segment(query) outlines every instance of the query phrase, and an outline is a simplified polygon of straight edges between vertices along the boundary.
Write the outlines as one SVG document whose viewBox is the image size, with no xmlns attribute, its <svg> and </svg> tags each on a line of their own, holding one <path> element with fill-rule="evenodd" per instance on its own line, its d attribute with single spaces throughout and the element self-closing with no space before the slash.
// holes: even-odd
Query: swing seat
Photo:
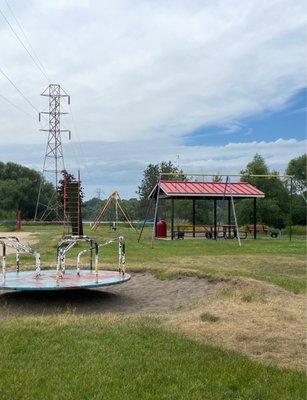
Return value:
<svg viewBox="0 0 307 400">
<path fill-rule="evenodd" d="M 185 236 L 185 231 L 181 230 L 179 232 L 178 230 L 177 237 L 177 238 L 183 240 Z"/>
</svg>

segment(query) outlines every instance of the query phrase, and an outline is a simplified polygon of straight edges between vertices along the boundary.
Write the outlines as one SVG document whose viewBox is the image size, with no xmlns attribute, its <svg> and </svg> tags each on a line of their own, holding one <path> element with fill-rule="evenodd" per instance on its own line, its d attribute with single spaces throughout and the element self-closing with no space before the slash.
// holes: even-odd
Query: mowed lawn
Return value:
<svg viewBox="0 0 307 400">
<path fill-rule="evenodd" d="M 277 399 L 305 399 L 306 387 L 306 377 L 303 372 L 260 363 L 237 353 L 210 346 L 202 341 L 190 339 L 177 332 L 167 330 L 159 317 L 148 317 L 105 315 L 99 316 L 63 314 L 51 317 L 27 317 L 2 319 L 0 327 L 0 399 L 207 399 L 243 399 L 254 400 Z M 241 249 L 234 240 L 212 240 L 156 241 L 151 248 L 150 229 L 146 229 L 142 243 L 137 243 L 135 235 L 128 229 L 122 228 L 117 233 L 105 228 L 100 228 L 93 235 L 101 242 L 119 234 L 124 234 L 127 239 L 127 271 L 151 271 L 163 280 L 184 276 L 196 276 L 213 280 L 225 280 L 236 277 L 251 278 L 279 286 L 293 293 L 304 293 L 306 288 L 305 273 L 305 238 L 295 237 L 290 243 L 286 238 L 275 240 L 263 237 L 256 241 L 243 240 Z M 61 234 L 61 228 L 32 226 L 23 229 L 34 233 L 37 240 L 35 246 L 42 254 L 43 267 L 54 267 L 56 246 Z M 115 244 L 102 250 L 100 268 L 117 268 L 117 249 Z M 73 251 L 71 261 L 73 266 L 79 248 Z M 30 259 L 25 257 L 25 267 L 30 267 Z M 92 234 L 87 227 L 86 234 Z"/>
<path fill-rule="evenodd" d="M 139 319 L 109 316 L 94 317 L 57 316 L 59 317 L 8 319 L 1 322 L 0 336 L 1 340 L 0 365 L 0 399 L 53 399 L 89 400 L 98 399 L 157 399 L 207 399 L 244 399 L 248 400 L 283 399 L 305 399 L 306 383 L 304 373 L 259 364 L 233 352 L 226 352 L 202 343 L 192 341 L 178 334 L 167 332 L 159 327 L 158 321 L 148 318 Z"/>
<path fill-rule="evenodd" d="M 96 238 L 99 243 L 121 234 L 126 237 L 127 267 L 130 271 L 138 272 L 143 271 L 152 271 L 157 276 L 163 279 L 184 276 L 196 276 L 209 279 L 221 279 L 229 277 L 246 277 L 275 284 L 295 293 L 304 293 L 306 289 L 306 281 L 305 277 L 306 267 L 306 236 L 294 236 L 291 242 L 285 237 L 278 239 L 262 236 L 256 240 L 242 240 L 242 246 L 239 248 L 237 241 L 233 240 L 166 240 L 155 240 L 152 247 L 151 238 L 151 228 L 146 229 L 140 243 L 137 242 L 137 235 L 129 229 L 120 227 L 119 231 L 114 232 L 107 227 L 99 227 L 97 231 L 93 232 L 86 226 L 85 233 Z M 42 254 L 42 261 L 46 266 L 55 265 L 56 244 L 62 233 L 61 227 L 54 227 L 29 226 L 24 229 L 37 234 L 38 242 L 36 246 Z M 116 244 L 101 249 L 101 268 L 116 268 L 117 258 Z M 72 252 L 71 262 L 75 265 L 76 255 L 80 247 Z"/>
</svg>

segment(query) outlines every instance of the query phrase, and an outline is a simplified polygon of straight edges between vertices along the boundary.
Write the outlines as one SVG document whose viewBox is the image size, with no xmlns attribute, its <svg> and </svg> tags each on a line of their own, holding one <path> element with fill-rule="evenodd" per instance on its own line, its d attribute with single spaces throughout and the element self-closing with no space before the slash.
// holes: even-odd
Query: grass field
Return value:
<svg viewBox="0 0 307 400">
<path fill-rule="evenodd" d="M 232 352 L 226 352 L 166 331 L 149 319 L 127 319 L 108 316 L 101 318 L 65 317 L 7 320 L 1 324 L 1 341 L 2 345 L 0 369 L 1 376 L 0 387 L 0 399 L 114 399 L 226 399 L 262 400 L 267 399 L 303 399 L 305 395 L 305 379 L 303 373 L 262 365 Z"/>
<path fill-rule="evenodd" d="M 250 239 L 243 241 L 240 248 L 235 240 L 220 240 L 216 242 L 209 240 L 176 240 L 172 241 L 156 240 L 152 249 L 151 244 L 151 229 L 146 229 L 141 243 L 137 243 L 136 236 L 130 229 L 121 228 L 119 232 L 115 233 L 107 228 L 101 227 L 93 235 L 99 241 L 106 240 L 120 233 L 127 237 L 127 261 L 130 271 L 151 271 L 161 278 L 169 278 L 181 276 L 196 276 L 209 279 L 218 279 L 230 277 L 245 277 L 264 281 L 278 285 L 295 293 L 302 293 L 306 291 L 305 269 L 306 243 L 304 236 L 296 236 L 290 243 L 287 237 L 277 240 L 267 237 L 262 237 L 255 241 Z M 44 264 L 55 263 L 55 256 L 56 244 L 62 232 L 60 227 L 38 227 L 28 226 L 26 230 L 38 233 L 38 242 L 36 247 L 42 252 Z M 116 268 L 116 247 L 106 247 L 103 252 L 103 262 L 114 263 L 113 267 Z M 87 228 L 85 233 L 92 235 L 91 230 Z M 77 250 L 71 254 L 77 255 Z"/>
<path fill-rule="evenodd" d="M 286 239 L 274 239 L 244 240 L 240 249 L 235 241 L 186 240 L 182 241 L 156 241 L 151 249 L 150 230 L 146 231 L 142 242 L 138 244 L 133 233 L 124 228 L 120 231 L 127 237 L 127 270 L 136 272 L 150 271 L 163 280 L 187 276 L 205 278 L 219 285 L 215 295 L 207 300 L 167 314 L 146 316 L 105 314 L 101 316 L 61 314 L 50 317 L 9 317 L 2 320 L 0 331 L 2 350 L 0 354 L 0 399 L 246 399 L 250 400 L 281 399 L 305 399 L 306 379 L 302 366 L 305 351 L 303 322 L 304 314 L 304 294 L 306 290 L 305 269 L 305 237 L 295 237 L 291 243 Z M 45 266 L 54 266 L 56 243 L 62 233 L 60 227 L 29 227 L 24 228 L 32 233 Z M 100 268 L 116 268 L 117 249 L 109 247 L 103 252 Z M 112 237 L 115 233 L 102 227 L 94 234 L 100 241 Z M 30 267 L 30 259 L 24 258 L 26 265 Z M 276 337 L 277 330 L 285 335 Z M 277 366 L 288 364 L 291 368 Z M 264 352 L 263 358 L 256 352 Z"/>
</svg>

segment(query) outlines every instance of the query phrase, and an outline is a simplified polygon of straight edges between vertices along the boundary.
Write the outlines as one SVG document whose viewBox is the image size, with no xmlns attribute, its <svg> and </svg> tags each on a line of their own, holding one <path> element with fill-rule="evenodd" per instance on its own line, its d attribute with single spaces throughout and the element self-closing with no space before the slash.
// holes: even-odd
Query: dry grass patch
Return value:
<svg viewBox="0 0 307 400">
<path fill-rule="evenodd" d="M 248 272 L 252 270 L 264 270 L 268 269 L 278 271 L 282 270 L 285 274 L 290 271 L 292 272 L 292 267 L 297 267 L 299 272 L 304 276 L 305 271 L 301 269 L 306 266 L 306 258 L 302 255 L 298 255 L 295 257 L 282 255 L 280 256 L 269 254 L 261 255 L 263 254 L 250 254 L 252 255 L 243 254 L 241 255 L 215 255 L 193 256 L 179 257 L 175 259 L 173 258 L 167 258 L 163 259 L 163 264 L 179 268 L 190 268 L 192 267 L 196 269 L 203 268 L 208 268 L 214 270 L 218 270 L 222 272 L 226 272 L 238 270 Z"/>
<path fill-rule="evenodd" d="M 194 256 L 166 257 L 161 260 L 151 260 L 150 263 L 138 262 L 134 262 L 131 268 L 134 272 L 142 271 L 147 269 L 153 271 L 159 278 L 170 278 L 188 276 L 195 276 L 215 280 L 223 280 L 235 277 L 244 277 L 272 283 L 295 293 L 304 293 L 306 290 L 305 276 L 306 266 L 306 258 L 302 255 L 292 256 L 269 254 L 243 254 L 239 255 L 212 255 Z"/>
<path fill-rule="evenodd" d="M 197 304 L 189 309 L 185 309 L 167 317 L 166 324 L 171 329 L 182 332 L 193 338 L 204 340 L 208 343 L 243 353 L 258 361 L 277 364 L 281 366 L 299 369 L 303 369 L 305 365 L 306 344 L 305 339 L 305 301 L 304 296 L 293 294 L 274 286 L 259 282 L 241 279 L 235 281 L 218 283 L 218 291 L 206 300 L 202 300 Z"/>
<path fill-rule="evenodd" d="M 14 231 L 12 232 L 0 232 L 0 236 L 8 237 L 11 236 L 17 237 L 22 243 L 32 245 L 36 243 L 37 242 L 37 238 L 36 234 L 29 232 L 19 232 Z M 10 254 L 15 253 L 10 247 L 7 247 L 7 254 Z"/>
</svg>

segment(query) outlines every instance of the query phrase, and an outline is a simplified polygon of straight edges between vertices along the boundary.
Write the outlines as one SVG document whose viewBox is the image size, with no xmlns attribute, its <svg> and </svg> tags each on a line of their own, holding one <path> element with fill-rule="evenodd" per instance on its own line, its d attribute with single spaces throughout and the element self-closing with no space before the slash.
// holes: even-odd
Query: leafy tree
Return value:
<svg viewBox="0 0 307 400">
<path fill-rule="evenodd" d="M 242 171 L 241 170 L 241 174 L 252 175 L 267 175 L 269 174 L 269 170 L 267 165 L 266 164 L 264 159 L 260 154 L 256 153 L 252 161 L 248 163 L 246 169 Z M 254 177 L 251 179 L 260 179 Z"/>
<path fill-rule="evenodd" d="M 298 180 L 304 181 L 306 185 L 307 160 L 306 157 L 306 153 L 303 155 L 293 159 L 289 162 L 286 173 L 290 175 L 292 175 Z"/>
<path fill-rule="evenodd" d="M 140 186 L 138 186 L 137 194 L 138 194 L 141 200 L 146 200 L 148 197 L 151 191 L 156 184 L 158 180 L 160 173 L 160 165 L 158 164 L 149 164 L 143 173 L 143 178 L 141 182 Z"/>
<path fill-rule="evenodd" d="M 139 219 L 140 205 L 140 203 L 138 199 L 136 198 L 131 198 L 128 200 L 123 199 L 122 202 L 124 209 L 127 213 L 131 220 L 135 220 Z"/>
<path fill-rule="evenodd" d="M 181 170 L 170 161 L 164 161 L 157 164 L 149 164 L 143 173 L 143 178 L 141 182 L 140 186 L 138 186 L 137 194 L 138 194 L 141 200 L 146 200 L 154 187 L 156 185 L 159 178 L 160 174 L 171 174 L 175 173 L 177 175 L 163 175 L 163 180 L 184 180 Z"/>
<path fill-rule="evenodd" d="M 235 205 L 237 214 L 238 221 L 239 225 L 245 225 L 253 223 L 253 207 L 250 199 L 239 199 L 241 200 L 237 201 Z"/>
<path fill-rule="evenodd" d="M 40 173 L 34 170 L 15 163 L 10 162 L 6 163 L 0 162 L 0 210 L 2 215 L 7 214 L 11 215 L 19 210 L 24 218 L 30 219 L 34 217 L 39 187 L 42 179 L 42 192 L 41 202 L 44 204 L 48 204 L 50 198 L 54 197 L 55 189 L 51 183 L 43 179 Z"/>
<path fill-rule="evenodd" d="M 65 183 L 65 179 L 67 183 L 72 182 L 76 182 L 76 179 L 74 175 L 69 173 L 65 170 L 63 170 L 62 172 L 61 170 L 62 178 L 59 182 L 58 190 L 57 188 L 60 204 L 64 205 L 64 197 Z M 83 188 L 80 185 L 80 196 L 81 204 L 83 204 L 84 192 Z"/>
<path fill-rule="evenodd" d="M 214 175 L 212 178 L 212 182 L 214 182 L 219 183 L 223 181 L 223 177 L 220 175 Z"/>
<path fill-rule="evenodd" d="M 143 173 L 143 178 L 140 185 L 138 188 L 137 193 L 140 198 L 140 203 L 139 212 L 140 218 L 144 218 L 146 214 L 147 206 L 148 208 L 147 200 L 150 193 L 157 183 L 159 178 L 161 174 L 163 174 L 162 179 L 165 180 L 185 180 L 186 178 L 182 175 L 182 171 L 170 161 L 164 161 L 157 164 L 149 164 Z M 160 203 L 160 211 L 163 207 L 163 212 L 160 212 L 160 215 L 164 217 L 170 215 L 170 201 L 164 201 Z M 149 218 L 153 218 L 153 209 L 152 212 L 149 216 Z M 182 203 L 181 207 L 186 208 Z"/>
<path fill-rule="evenodd" d="M 248 182 L 264 192 L 266 198 L 258 200 L 258 222 L 266 223 L 271 226 L 274 226 L 281 222 L 285 223 L 289 223 L 289 214 L 290 198 L 289 193 L 286 187 L 279 177 L 278 172 L 274 171 L 270 171 L 262 155 L 256 154 L 251 162 L 248 163 L 246 169 L 240 172 L 245 176 L 241 177 L 241 181 Z M 246 201 L 238 202 L 238 213 L 240 223 L 252 223 L 253 213 L 252 209 L 253 207 L 250 201 L 246 200 Z M 256 177 L 250 175 L 274 175 L 277 177 Z"/>
<path fill-rule="evenodd" d="M 96 216 L 101 207 L 105 202 L 105 201 L 100 199 L 96 197 L 84 202 L 84 214 L 83 212 L 84 218 L 85 220 L 92 221 Z"/>
<path fill-rule="evenodd" d="M 294 225 L 306 225 L 306 217 L 307 219 L 306 210 L 306 202 L 303 196 L 302 196 L 298 194 L 294 194 L 293 196 L 292 205 L 292 221 Z"/>
<path fill-rule="evenodd" d="M 294 176 L 294 189 L 297 193 L 301 193 L 306 191 L 307 189 L 307 179 L 306 181 L 307 164 L 306 153 L 302 155 L 289 161 L 289 163 L 286 172 L 286 174 Z"/>
</svg>

